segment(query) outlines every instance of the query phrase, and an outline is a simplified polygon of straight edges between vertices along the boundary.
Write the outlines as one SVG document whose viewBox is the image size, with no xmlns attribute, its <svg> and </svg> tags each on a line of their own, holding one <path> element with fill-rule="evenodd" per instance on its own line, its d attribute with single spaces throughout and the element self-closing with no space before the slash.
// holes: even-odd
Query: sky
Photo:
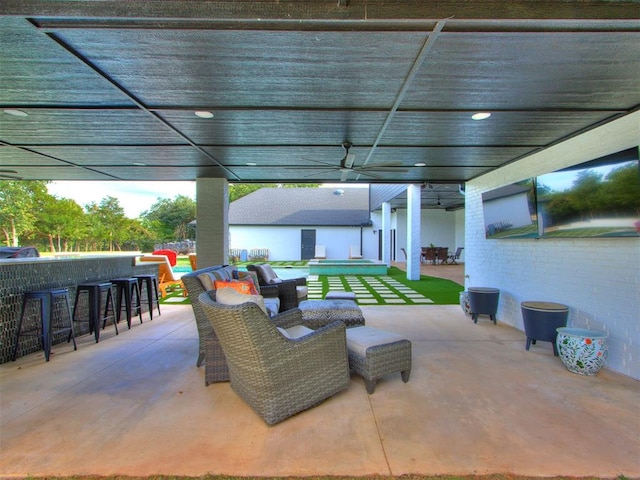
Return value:
<svg viewBox="0 0 640 480">
<path fill-rule="evenodd" d="M 571 188 L 573 185 L 580 172 L 584 171 L 586 169 L 578 169 L 576 170 L 572 170 L 552 172 L 547 174 L 541 175 L 537 177 L 537 182 L 548 187 L 554 191 L 565 191 Z M 607 176 L 611 171 L 634 163 L 635 161 L 620 163 L 598 167 L 594 167 L 588 168 L 591 172 L 595 172 L 603 177 Z"/>
<path fill-rule="evenodd" d="M 110 181 L 106 182 L 94 181 L 55 181 L 47 185 L 49 193 L 58 197 L 72 199 L 82 207 L 92 202 L 99 203 L 103 198 L 110 196 L 118 199 L 121 206 L 124 210 L 125 215 L 130 218 L 138 218 L 142 212 L 148 210 L 161 198 L 173 199 L 178 195 L 183 195 L 196 200 L 196 181 L 177 181 L 155 182 L 144 181 L 136 182 Z"/>
<path fill-rule="evenodd" d="M 183 195 L 196 200 L 196 181 L 172 181 L 158 182 L 144 181 L 138 182 L 110 181 L 106 182 L 94 181 L 55 181 L 48 184 L 48 192 L 60 198 L 72 199 L 82 207 L 92 202 L 98 203 L 107 196 L 117 198 L 127 217 L 132 218 L 138 218 L 142 212 L 146 211 L 161 198 L 173 199 L 178 195 Z M 369 187 L 365 184 L 324 184 L 323 187 L 333 188 L 340 187 Z"/>
</svg>

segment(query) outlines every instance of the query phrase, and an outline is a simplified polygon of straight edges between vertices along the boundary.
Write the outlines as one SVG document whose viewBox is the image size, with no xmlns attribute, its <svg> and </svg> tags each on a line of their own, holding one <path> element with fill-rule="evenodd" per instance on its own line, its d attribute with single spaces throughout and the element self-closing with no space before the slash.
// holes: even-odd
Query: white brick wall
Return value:
<svg viewBox="0 0 640 480">
<path fill-rule="evenodd" d="M 500 288 L 501 294 L 497 318 L 524 331 L 519 302 L 531 300 L 553 301 L 568 305 L 570 309 L 568 325 L 607 331 L 609 335 L 609 353 L 607 368 L 640 380 L 640 238 L 590 239 L 486 240 L 484 236 L 481 192 L 530 177 L 536 176 L 635 146 L 640 138 L 640 113 L 636 112 L 467 183 L 465 237 L 466 286 L 487 286 Z"/>
</svg>

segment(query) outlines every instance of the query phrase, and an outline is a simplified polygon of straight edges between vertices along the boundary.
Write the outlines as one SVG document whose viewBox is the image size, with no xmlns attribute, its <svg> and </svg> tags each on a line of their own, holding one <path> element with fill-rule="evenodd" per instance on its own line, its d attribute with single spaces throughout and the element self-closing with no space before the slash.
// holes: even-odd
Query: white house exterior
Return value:
<svg viewBox="0 0 640 480">
<path fill-rule="evenodd" d="M 250 250 L 256 248 L 265 248 L 269 250 L 269 260 L 297 260 L 314 258 L 315 245 L 325 245 L 327 259 L 348 259 L 350 244 L 362 248 L 364 258 L 378 258 L 378 241 L 370 220 L 368 188 L 334 188 L 264 188 L 232 202 L 229 207 L 229 244 L 231 249 Z"/>
<path fill-rule="evenodd" d="M 361 247 L 363 257 L 369 259 L 381 259 L 382 220 L 380 211 L 369 212 L 369 189 L 342 187 L 337 189 L 319 188 L 265 188 L 231 203 L 229 207 L 229 248 L 249 251 L 253 249 L 269 249 L 269 260 L 302 260 L 303 231 L 314 231 L 316 245 L 324 245 L 327 259 L 346 259 L 349 255 L 349 247 L 353 245 Z M 453 253 L 457 247 L 464 246 L 464 209 L 451 212 L 443 209 L 426 209 L 421 211 L 421 245 L 431 244 L 447 247 Z M 402 250 L 407 244 L 406 209 L 399 208 L 391 214 L 390 244 L 392 248 L 391 260 L 405 261 Z"/>
</svg>

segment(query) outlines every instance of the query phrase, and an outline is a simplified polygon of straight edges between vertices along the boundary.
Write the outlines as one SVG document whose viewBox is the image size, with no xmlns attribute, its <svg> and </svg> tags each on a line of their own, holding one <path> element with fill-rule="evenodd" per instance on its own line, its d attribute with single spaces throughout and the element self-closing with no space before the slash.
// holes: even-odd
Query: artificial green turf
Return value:
<svg viewBox="0 0 640 480">
<path fill-rule="evenodd" d="M 432 300 L 432 304 L 439 305 L 454 305 L 459 303 L 459 294 L 464 288 L 460 285 L 450 280 L 421 275 L 420 280 L 407 280 L 405 272 L 395 267 L 389 267 L 387 276 L 392 278 L 419 293 Z M 161 303 L 184 304 L 190 304 L 189 297 L 183 298 L 181 291 L 175 290 L 168 293 L 167 298 L 161 300 Z M 322 284 L 322 299 L 329 290 L 328 276 L 320 276 L 319 280 Z M 304 262 L 272 262 L 272 266 L 281 267 L 286 265 L 295 266 L 303 266 Z M 372 287 L 368 290 L 377 300 L 379 304 L 387 304 L 381 296 Z M 396 292 L 400 298 L 405 299 L 405 303 L 397 304 L 392 305 L 402 305 L 415 303 L 411 299 L 405 296 L 400 292 Z M 344 276 L 339 276 L 346 291 L 350 290 Z M 365 280 L 371 276 L 356 276 Z M 169 299 L 182 300 L 177 302 Z"/>
<path fill-rule="evenodd" d="M 459 304 L 459 293 L 464 290 L 462 286 L 452 281 L 444 279 L 426 276 L 421 276 L 420 279 L 415 281 L 407 280 L 405 272 L 395 267 L 390 267 L 386 276 L 391 278 L 432 300 L 431 304 L 440 305 Z M 369 286 L 367 288 L 380 305 L 395 305 L 418 304 L 402 293 L 391 286 L 389 288 L 400 298 L 406 301 L 403 303 L 387 303 L 383 297 L 373 287 Z M 351 291 L 345 276 L 340 275 L 338 276 L 319 276 L 318 280 L 322 285 L 322 297 L 323 299 L 329 290 L 329 278 L 334 278 L 339 277 L 345 291 Z M 384 284 L 383 276 L 371 276 L 349 275 L 349 277 L 355 277 L 361 280 L 362 285 L 367 286 L 367 280 L 376 279 L 382 279 Z"/>
<path fill-rule="evenodd" d="M 418 292 L 433 300 L 434 304 L 459 304 L 459 295 L 464 289 L 464 287 L 455 282 L 445 279 L 421 275 L 419 281 L 407 280 L 405 272 L 395 267 L 390 267 L 388 273 L 389 276 Z"/>
</svg>

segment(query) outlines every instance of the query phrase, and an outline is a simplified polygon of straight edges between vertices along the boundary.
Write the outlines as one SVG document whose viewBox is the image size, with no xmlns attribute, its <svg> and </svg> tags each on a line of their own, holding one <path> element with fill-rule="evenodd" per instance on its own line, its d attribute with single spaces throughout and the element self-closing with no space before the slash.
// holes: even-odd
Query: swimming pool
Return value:
<svg viewBox="0 0 640 480">
<path fill-rule="evenodd" d="M 310 275 L 386 275 L 388 271 L 386 264 L 379 261 L 360 259 L 352 260 L 310 260 L 308 266 Z"/>
</svg>

